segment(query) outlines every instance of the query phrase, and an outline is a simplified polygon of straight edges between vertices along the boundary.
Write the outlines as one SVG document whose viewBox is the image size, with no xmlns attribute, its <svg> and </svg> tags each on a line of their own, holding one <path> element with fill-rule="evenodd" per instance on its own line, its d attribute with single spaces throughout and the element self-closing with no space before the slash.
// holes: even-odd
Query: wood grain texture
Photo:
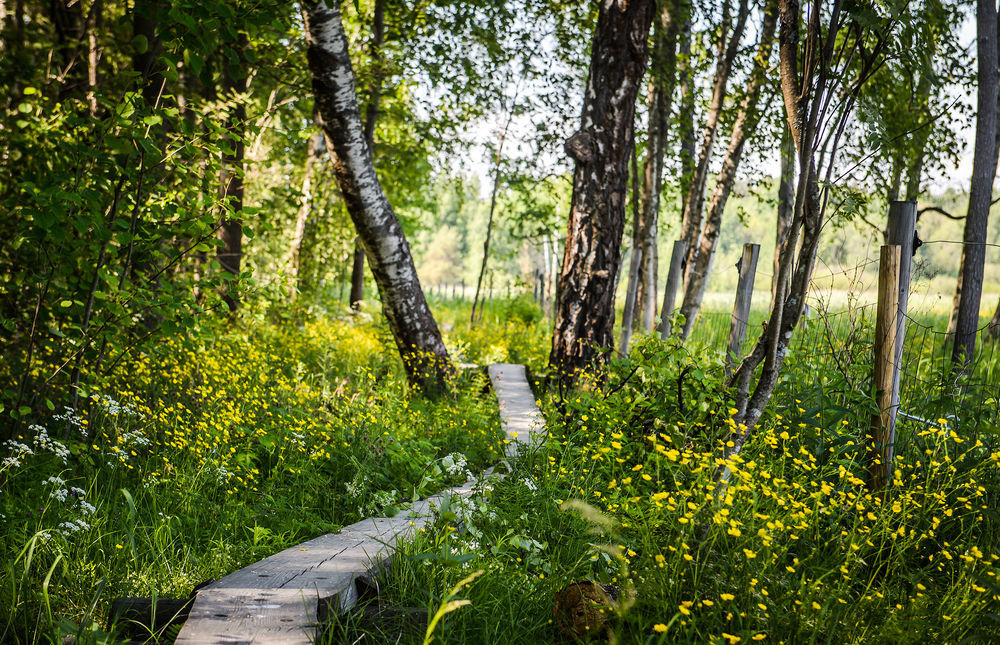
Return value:
<svg viewBox="0 0 1000 645">
<path fill-rule="evenodd" d="M 882 245 L 880 255 L 878 300 L 874 344 L 873 384 L 878 411 L 871 419 L 871 441 L 868 453 L 869 485 L 873 488 L 880 488 L 886 483 L 891 475 L 894 441 L 894 435 L 890 420 L 892 404 L 893 366 L 895 359 L 895 347 L 897 336 L 897 316 L 899 292 L 900 247 L 896 245 Z"/>
</svg>

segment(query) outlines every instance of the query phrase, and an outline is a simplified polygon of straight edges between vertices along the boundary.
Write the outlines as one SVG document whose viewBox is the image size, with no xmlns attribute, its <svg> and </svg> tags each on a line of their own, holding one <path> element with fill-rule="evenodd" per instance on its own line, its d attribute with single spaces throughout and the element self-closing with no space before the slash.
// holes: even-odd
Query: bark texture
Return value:
<svg viewBox="0 0 1000 645">
<path fill-rule="evenodd" d="M 646 66 L 648 51 L 648 36 L 655 4 L 652 0 L 605 0 L 601 4 L 592 47 L 592 55 L 584 102 L 581 129 L 567 141 L 566 150 L 576 162 L 573 193 L 556 306 L 553 340 L 550 363 L 565 381 L 573 381 L 587 368 L 603 364 L 613 343 L 615 281 L 620 267 L 628 176 L 628 160 L 633 146 L 635 101 Z"/>
<path fill-rule="evenodd" d="M 781 170 L 778 197 L 775 252 L 772 264 L 771 303 L 772 309 L 778 297 L 777 281 L 780 265 L 780 259 L 779 252 L 789 234 L 793 217 L 795 194 L 795 144 L 790 131 L 787 126 L 783 128 L 781 147 Z"/>
<path fill-rule="evenodd" d="M 368 93 L 368 101 L 365 107 L 364 130 L 366 139 L 374 157 L 374 137 L 381 97 L 383 72 L 382 67 L 382 49 L 385 38 L 385 23 L 384 18 L 385 0 L 376 0 L 373 12 L 372 35 L 370 54 L 373 64 L 371 84 Z M 360 242 L 356 242 L 352 264 L 350 302 L 351 308 L 357 310 L 364 297 L 365 254 Z"/>
<path fill-rule="evenodd" d="M 723 14 L 723 25 L 717 47 L 717 58 L 711 98 L 707 108 L 705 125 L 702 132 L 702 140 L 693 174 L 684 199 L 681 239 L 688 242 L 688 255 L 685 268 L 685 283 L 693 265 L 693 260 L 698 248 L 698 238 L 702 225 L 705 191 L 710 163 L 727 90 L 729 80 L 749 13 L 749 6 L 747 0 L 740 0 L 738 11 L 731 33 L 727 34 L 729 27 L 729 2 L 726 2 Z"/>
<path fill-rule="evenodd" d="M 658 255 L 657 235 L 660 195 L 662 188 L 662 176 L 672 104 L 672 99 L 676 83 L 678 19 L 680 11 L 679 0 L 661 0 L 654 25 L 654 49 L 651 55 L 651 91 L 647 147 L 647 152 L 643 167 L 639 222 L 633 234 L 633 247 L 642 249 L 638 288 L 637 305 L 633 321 L 633 327 L 643 326 L 647 331 L 651 331 L 656 310 Z"/>
<path fill-rule="evenodd" d="M 964 231 L 961 267 L 955 298 L 955 328 L 952 361 L 957 365 L 966 366 L 974 356 L 982 290 L 987 225 L 997 162 L 996 154 L 998 78 L 997 9 L 994 0 L 977 0 L 978 91 L 975 148 L 969 202 Z"/>
<path fill-rule="evenodd" d="M 762 22 L 757 53 L 746 92 L 739 108 L 721 170 L 718 175 L 695 251 L 690 257 L 684 296 L 681 309 L 685 322 L 680 335 L 683 340 L 688 337 L 702 302 L 716 251 L 724 209 L 732 190 L 747 138 L 753 133 L 759 123 L 760 115 L 758 104 L 766 78 L 768 63 L 771 53 L 777 18 L 777 0 L 769 0 Z"/>
<path fill-rule="evenodd" d="M 411 384 L 432 391 L 437 391 L 452 368 L 439 330 L 421 289 L 408 244 L 399 221 L 387 199 L 376 174 L 371 150 L 365 135 L 357 99 L 355 80 L 339 6 L 336 2 L 329 6 L 324 2 L 303 2 L 303 13 L 308 49 L 307 53 L 321 126 L 326 138 L 339 188 L 368 259 L 380 294 L 386 316 Z"/>
</svg>

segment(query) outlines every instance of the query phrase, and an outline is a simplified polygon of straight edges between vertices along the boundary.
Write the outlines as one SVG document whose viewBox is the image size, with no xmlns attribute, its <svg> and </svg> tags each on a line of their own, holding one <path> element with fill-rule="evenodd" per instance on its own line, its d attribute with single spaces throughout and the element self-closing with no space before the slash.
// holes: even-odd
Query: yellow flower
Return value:
<svg viewBox="0 0 1000 645">
<path fill-rule="evenodd" d="M 653 630 L 658 633 L 662 633 L 667 631 L 667 627 L 664 623 L 659 623 L 653 626 Z"/>
<path fill-rule="evenodd" d="M 745 548 L 743 550 L 747 558 L 747 559 L 751 559 L 755 558 L 757 554 L 753 551 Z"/>
<path fill-rule="evenodd" d="M 725 593 L 721 594 L 720 595 L 720 599 L 724 601 L 730 601 L 734 599 L 735 597 L 733 594 Z"/>
</svg>

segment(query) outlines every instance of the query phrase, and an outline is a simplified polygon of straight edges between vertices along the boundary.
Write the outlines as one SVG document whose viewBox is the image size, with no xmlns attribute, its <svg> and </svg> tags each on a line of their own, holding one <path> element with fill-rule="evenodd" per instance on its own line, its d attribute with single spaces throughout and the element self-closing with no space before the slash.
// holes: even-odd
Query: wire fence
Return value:
<svg viewBox="0 0 1000 645">
<path fill-rule="evenodd" d="M 933 296 L 930 276 L 914 276 L 910 284 L 911 303 L 916 303 L 904 316 L 905 329 L 900 362 L 898 423 L 923 428 L 944 419 L 961 426 L 967 435 L 990 435 L 994 444 L 1000 431 L 1000 342 L 991 336 L 987 322 L 978 330 L 973 357 L 959 369 L 952 361 L 952 338 L 948 331 L 948 314 L 933 310 L 927 303 L 941 302 L 942 294 Z M 855 265 L 828 269 L 813 278 L 809 311 L 801 320 L 790 341 L 787 366 L 794 379 L 834 380 L 840 385 L 826 391 L 827 405 L 838 406 L 857 405 L 860 397 L 871 394 L 877 305 L 871 290 L 877 280 L 878 259 L 866 258 Z M 700 314 L 688 340 L 689 346 L 724 352 L 733 314 L 727 311 L 705 311 Z M 767 315 L 766 306 L 770 294 L 759 293 L 757 305 L 747 320 L 748 332 L 740 354 L 748 353 L 761 335 Z M 857 293 L 841 295 L 841 303 L 833 305 L 828 293 L 824 296 L 824 280 L 844 276 L 853 277 Z M 808 387 L 809 383 L 789 383 L 788 391 Z"/>
</svg>

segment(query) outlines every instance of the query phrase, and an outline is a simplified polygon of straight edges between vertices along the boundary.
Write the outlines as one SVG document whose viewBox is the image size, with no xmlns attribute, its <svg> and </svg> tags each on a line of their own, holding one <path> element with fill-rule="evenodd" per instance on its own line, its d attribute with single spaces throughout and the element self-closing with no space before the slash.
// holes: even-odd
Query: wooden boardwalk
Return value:
<svg viewBox="0 0 1000 645">
<path fill-rule="evenodd" d="M 432 520 L 432 505 L 438 506 L 446 497 L 467 497 L 473 493 L 478 482 L 472 480 L 414 504 L 412 508 L 391 518 L 369 518 L 349 526 L 334 534 L 327 534 L 285 550 L 231 574 L 199 590 L 189 616 L 175 641 L 182 645 L 265 643 L 298 644 L 312 643 L 316 637 L 318 608 L 325 603 L 345 611 L 357 602 L 357 580 L 367 578 L 390 558 L 397 543 L 412 536 Z M 503 428 L 510 440 L 506 452 L 508 457 L 516 456 L 518 446 L 530 446 L 533 440 L 545 438 L 545 427 L 522 365 L 497 364 L 489 366 L 489 373 L 498 401 Z M 491 476 L 492 468 L 483 476 Z"/>
</svg>

